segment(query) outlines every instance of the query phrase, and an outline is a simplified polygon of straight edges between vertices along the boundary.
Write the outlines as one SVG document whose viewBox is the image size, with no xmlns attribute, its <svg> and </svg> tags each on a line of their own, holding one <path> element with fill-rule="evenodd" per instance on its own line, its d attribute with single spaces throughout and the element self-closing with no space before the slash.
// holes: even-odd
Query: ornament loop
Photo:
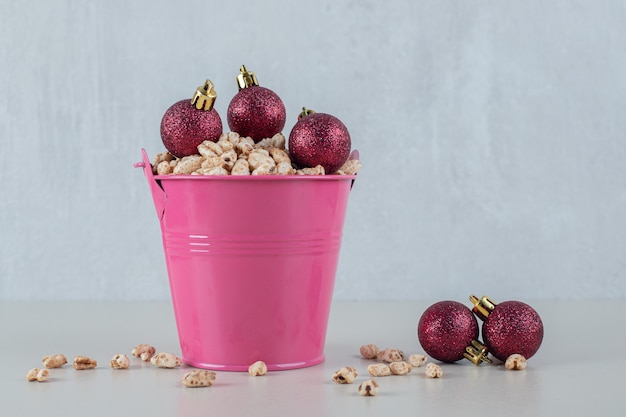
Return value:
<svg viewBox="0 0 626 417">
<path fill-rule="evenodd" d="M 310 109 L 306 109 L 306 107 L 302 107 L 302 111 L 298 116 L 298 120 L 300 120 L 305 117 L 316 113 L 316 111 Z"/>
<path fill-rule="evenodd" d="M 479 299 L 474 295 L 470 295 L 469 299 L 474 305 L 472 310 L 480 319 L 484 321 L 494 309 L 497 304 L 490 299 L 486 296 L 484 296 Z"/>
<path fill-rule="evenodd" d="M 255 73 L 251 71 L 247 71 L 245 65 L 240 66 L 240 74 L 236 78 L 239 90 L 250 87 L 259 85 Z"/>
<path fill-rule="evenodd" d="M 191 103 L 196 109 L 201 110 L 208 111 L 212 110 L 217 94 L 214 89 L 214 85 L 211 81 L 207 79 L 204 85 L 197 88 L 195 93 L 191 100 Z"/>
<path fill-rule="evenodd" d="M 472 340 L 471 345 L 466 347 L 466 352 L 462 355 L 476 365 L 479 365 L 483 362 L 492 363 L 491 359 L 487 358 L 488 352 L 487 347 L 476 340 Z"/>
</svg>

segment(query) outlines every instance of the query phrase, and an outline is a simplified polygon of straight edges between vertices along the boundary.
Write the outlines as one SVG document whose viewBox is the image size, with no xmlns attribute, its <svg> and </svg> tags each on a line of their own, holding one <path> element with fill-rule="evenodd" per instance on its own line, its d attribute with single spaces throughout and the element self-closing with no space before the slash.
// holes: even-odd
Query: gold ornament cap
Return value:
<svg viewBox="0 0 626 417">
<path fill-rule="evenodd" d="M 497 304 L 490 300 L 486 295 L 479 299 L 474 295 L 470 295 L 469 299 L 474 305 L 472 310 L 480 319 L 484 321 L 495 308 Z"/>
<path fill-rule="evenodd" d="M 304 108 L 306 107 L 302 107 L 302 111 L 298 116 L 298 120 L 300 120 L 305 117 L 316 113 L 316 111 L 309 109 Z"/>
<path fill-rule="evenodd" d="M 247 70 L 244 64 L 240 68 L 240 74 L 236 78 L 239 90 L 250 87 L 259 85 L 255 73 Z"/>
<path fill-rule="evenodd" d="M 217 94 L 214 88 L 214 84 L 209 80 L 207 79 L 204 85 L 197 88 L 191 100 L 191 103 L 196 109 L 201 110 L 208 111 L 212 110 L 217 96 Z"/>
<path fill-rule="evenodd" d="M 477 340 L 472 340 L 471 345 L 466 347 L 465 352 L 463 355 L 465 358 L 469 360 L 476 365 L 479 365 L 483 362 L 492 363 L 492 360 L 487 357 L 488 353 L 488 348 Z"/>
</svg>

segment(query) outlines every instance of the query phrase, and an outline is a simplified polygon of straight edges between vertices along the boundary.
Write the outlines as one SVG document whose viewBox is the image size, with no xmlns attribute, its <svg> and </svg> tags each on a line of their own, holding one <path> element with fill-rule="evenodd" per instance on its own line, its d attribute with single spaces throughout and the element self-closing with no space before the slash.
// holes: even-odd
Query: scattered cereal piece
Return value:
<svg viewBox="0 0 626 417">
<path fill-rule="evenodd" d="M 262 361 L 257 361 L 248 367 L 248 373 L 252 376 L 261 376 L 266 375 L 267 371 L 267 365 Z"/>
<path fill-rule="evenodd" d="M 110 364 L 113 369 L 126 369 L 130 366 L 130 361 L 128 357 L 124 354 L 117 354 L 111 359 Z"/>
<path fill-rule="evenodd" d="M 41 369 L 37 372 L 36 379 L 39 382 L 43 382 L 47 380 L 50 374 L 50 371 L 47 369 Z"/>
<path fill-rule="evenodd" d="M 86 356 L 77 356 L 74 358 L 73 367 L 74 369 L 79 370 L 92 369 L 97 367 L 97 361 Z"/>
<path fill-rule="evenodd" d="M 393 362 L 389 364 L 389 366 L 390 370 L 393 375 L 405 375 L 412 371 L 412 367 L 409 363 L 402 361 L 396 361 L 398 362 Z"/>
<path fill-rule="evenodd" d="M 379 352 L 377 358 L 382 361 L 390 363 L 392 362 L 403 361 L 405 360 L 405 356 L 403 352 L 398 349 L 388 348 Z"/>
<path fill-rule="evenodd" d="M 431 362 L 426 365 L 425 372 L 426 376 L 430 378 L 438 378 L 442 377 L 443 373 L 442 368 L 438 365 L 434 363 Z"/>
<path fill-rule="evenodd" d="M 427 361 L 427 357 L 425 355 L 421 354 L 413 354 L 409 356 L 408 361 L 411 366 L 415 367 L 419 367 L 423 366 L 426 362 Z"/>
<path fill-rule="evenodd" d="M 52 368 L 59 368 L 68 362 L 64 354 L 56 354 L 55 355 L 45 356 L 42 360 L 43 365 L 47 368 L 51 369 Z"/>
<path fill-rule="evenodd" d="M 27 373 L 26 378 L 28 381 L 32 381 L 45 382 L 48 378 L 50 374 L 49 370 L 45 368 L 41 369 L 37 368 L 33 368 Z"/>
<path fill-rule="evenodd" d="M 506 359 L 505 364 L 505 368 L 509 370 L 522 370 L 526 368 L 526 359 L 523 355 L 519 354 L 512 354 Z"/>
<path fill-rule="evenodd" d="M 28 381 L 32 381 L 36 380 L 36 376 L 39 371 L 39 368 L 34 368 L 30 370 L 29 370 L 26 376 L 26 378 Z"/>
<path fill-rule="evenodd" d="M 189 387 L 193 388 L 200 387 L 209 387 L 213 384 L 216 379 L 216 373 L 212 371 L 206 370 L 193 370 L 184 374 L 181 381 L 183 385 Z"/>
<path fill-rule="evenodd" d="M 358 375 L 356 368 L 352 366 L 347 366 L 341 368 L 334 373 L 332 377 L 333 381 L 340 384 L 352 384 Z"/>
<path fill-rule="evenodd" d="M 154 347 L 147 344 L 140 344 L 133 348 L 132 353 L 131 353 L 133 357 L 138 357 L 142 360 L 147 362 L 151 359 L 154 354 L 155 354 L 156 350 Z"/>
<path fill-rule="evenodd" d="M 358 393 L 362 396 L 376 396 L 378 392 L 378 388 L 379 386 L 377 382 L 373 380 L 367 380 L 360 384 L 358 388 Z"/>
<path fill-rule="evenodd" d="M 169 353 L 162 352 L 155 355 L 150 359 L 150 363 L 154 366 L 162 368 L 173 368 L 181 366 L 181 360 L 176 355 Z"/>
<path fill-rule="evenodd" d="M 360 348 L 360 353 L 364 358 L 369 359 L 376 359 L 380 351 L 377 345 L 373 344 L 365 344 L 367 345 L 362 345 Z"/>
<path fill-rule="evenodd" d="M 391 371 L 388 365 L 387 365 L 383 363 L 375 363 L 377 364 L 372 364 L 368 366 L 368 373 L 373 376 L 387 376 L 391 375 Z"/>
</svg>

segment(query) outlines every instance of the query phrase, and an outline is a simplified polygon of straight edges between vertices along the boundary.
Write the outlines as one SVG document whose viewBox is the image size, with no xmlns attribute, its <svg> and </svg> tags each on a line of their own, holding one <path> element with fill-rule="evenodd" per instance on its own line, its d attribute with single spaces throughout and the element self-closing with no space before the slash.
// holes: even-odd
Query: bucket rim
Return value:
<svg viewBox="0 0 626 417">
<path fill-rule="evenodd" d="M 172 174 L 170 175 L 155 175 L 153 179 L 160 181 L 179 181 L 183 180 L 200 181 L 342 181 L 355 180 L 358 175 L 342 175 L 338 174 L 316 175 L 245 175 L 240 176 L 236 175 L 176 175 Z"/>
</svg>

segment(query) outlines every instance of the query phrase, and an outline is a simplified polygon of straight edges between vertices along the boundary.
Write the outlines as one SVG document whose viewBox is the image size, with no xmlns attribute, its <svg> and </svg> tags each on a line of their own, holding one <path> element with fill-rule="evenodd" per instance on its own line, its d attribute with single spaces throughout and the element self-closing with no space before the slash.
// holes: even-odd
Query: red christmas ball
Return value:
<svg viewBox="0 0 626 417">
<path fill-rule="evenodd" d="M 347 128 L 339 119 L 331 115 L 322 113 L 309 113 L 305 110 L 291 131 L 289 138 L 288 150 L 293 162 L 300 168 L 322 165 L 328 175 L 337 171 L 348 159 L 351 148 L 351 139 Z"/>
<path fill-rule="evenodd" d="M 496 305 L 485 319 L 482 328 L 482 335 L 485 344 L 493 356 L 503 361 L 513 354 L 521 354 L 527 359 L 533 356 L 537 351 L 542 343 L 544 330 L 541 318 L 533 308 L 523 302 L 515 301 L 506 301 Z"/>
<path fill-rule="evenodd" d="M 197 146 L 205 140 L 217 141 L 222 133 L 222 122 L 220 116 L 214 108 L 209 111 L 198 109 L 191 103 L 189 99 L 185 99 L 173 104 L 165 113 L 162 119 L 160 130 L 163 143 L 167 150 L 176 157 L 182 157 L 198 153 Z"/>
<path fill-rule="evenodd" d="M 477 319 L 465 305 L 455 301 L 442 301 L 432 305 L 424 311 L 419 321 L 417 331 L 419 342 L 426 353 L 435 359 L 445 362 L 454 362 L 463 359 L 466 347 L 470 345 L 471 341 L 478 338 L 479 330 Z"/>
<path fill-rule="evenodd" d="M 278 95 L 271 90 L 258 86 L 250 86 L 240 90 L 233 98 L 228 106 L 227 119 L 231 131 L 236 132 L 243 137 L 250 137 L 256 142 L 266 138 L 270 138 L 276 134 L 281 132 L 284 127 L 286 119 L 286 112 L 284 104 Z"/>
</svg>

